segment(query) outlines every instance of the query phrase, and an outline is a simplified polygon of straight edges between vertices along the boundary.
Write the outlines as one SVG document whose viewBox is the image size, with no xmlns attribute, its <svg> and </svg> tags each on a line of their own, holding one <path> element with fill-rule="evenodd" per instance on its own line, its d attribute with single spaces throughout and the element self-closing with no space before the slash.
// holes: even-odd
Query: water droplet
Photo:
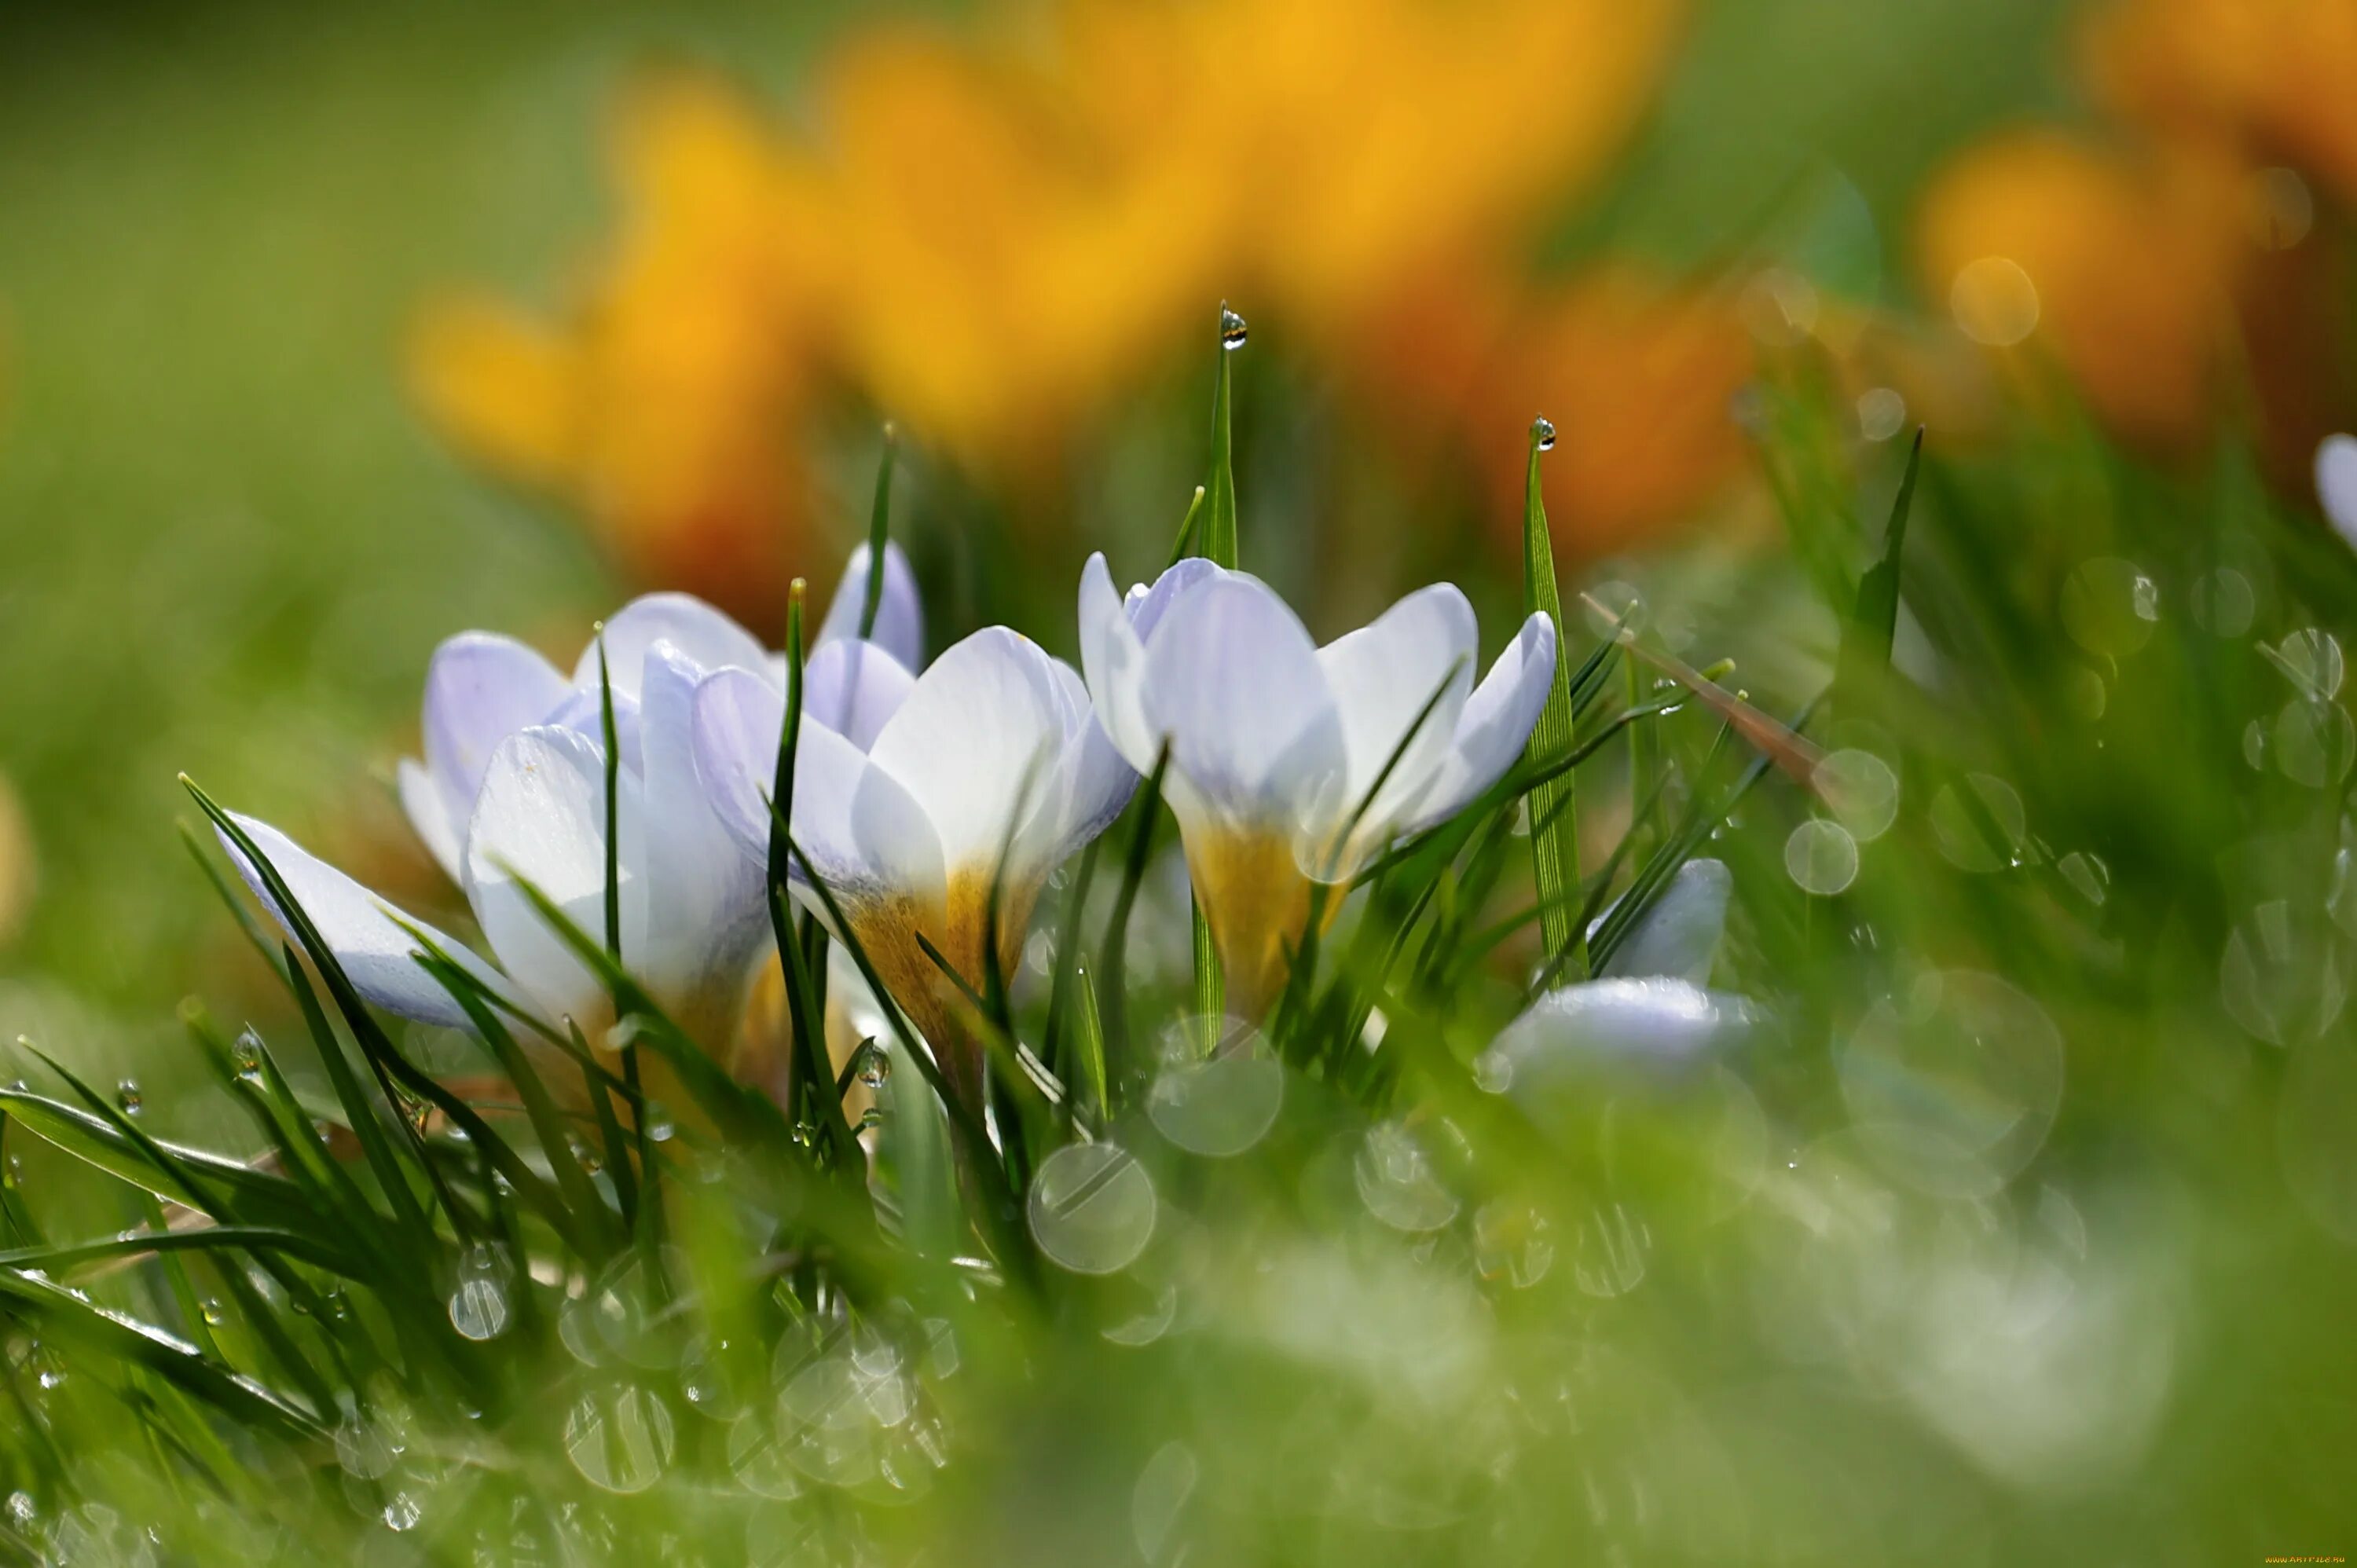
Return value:
<svg viewBox="0 0 2357 1568">
<path fill-rule="evenodd" d="M 1889 1175 L 1929 1194 L 1955 1197 L 1986 1197 L 2020 1170 L 2043 1143 L 2060 1101 L 2065 1072 L 2062 1037 L 2038 1003 L 2000 978 L 1976 972 L 1956 971 L 1924 974 L 1901 997 L 1883 1000 L 1871 1008 L 1839 1054 L 1837 1073 L 1863 1148 Z"/>
<path fill-rule="evenodd" d="M 461 1336 L 471 1340 L 488 1340 L 501 1334 L 509 1322 L 510 1309 L 503 1268 L 492 1247 L 479 1243 L 470 1248 L 459 1265 L 457 1282 L 448 1300 L 447 1308 L 451 1324 Z"/>
<path fill-rule="evenodd" d="M 1174 1441 L 1157 1451 L 1145 1466 L 1132 1492 L 1131 1517 L 1133 1534 L 1140 1555 L 1148 1565 L 1162 1562 L 1164 1550 L 1198 1481 L 1200 1466 L 1193 1454 L 1184 1444 Z"/>
<path fill-rule="evenodd" d="M 418 1523 L 422 1515 L 422 1505 L 414 1495 L 404 1491 L 395 1494 L 383 1508 L 382 1516 L 387 1528 L 397 1532 L 409 1530 Z"/>
<path fill-rule="evenodd" d="M 224 1310 L 219 1299 L 208 1297 L 200 1303 L 200 1313 L 207 1326 L 219 1326 L 226 1321 Z"/>
<path fill-rule="evenodd" d="M 1870 442 L 1882 442 L 1898 434 L 1906 423 L 1907 406 L 1903 394 L 1889 387 L 1876 387 L 1861 394 L 1856 403 L 1856 413 L 1861 435 Z"/>
<path fill-rule="evenodd" d="M 1557 434 L 1554 422 L 1543 415 L 1534 418 L 1531 429 L 1531 434 L 1537 450 L 1544 452 L 1553 450 L 1556 445 Z"/>
<path fill-rule="evenodd" d="M 2191 608 L 2196 622 L 2219 639 L 2239 639 L 2250 630 L 2256 614 L 2256 594 L 2250 580 L 2244 573 L 2231 568 L 2222 568 L 2198 578 L 2191 592 Z"/>
<path fill-rule="evenodd" d="M 2090 904 L 2100 907 L 2106 901 L 2111 880 L 2111 873 L 2107 864 L 2099 857 L 2084 852 L 2073 852 L 2058 862 L 2058 869 L 2067 882 Z"/>
<path fill-rule="evenodd" d="M 1048 1156 L 1036 1172 L 1028 1197 L 1029 1225 L 1043 1252 L 1064 1268 L 1081 1273 L 1112 1273 L 1126 1266 L 1143 1251 L 1155 1229 L 1158 1205 L 1150 1176 L 1126 1151 L 1111 1143 L 1069 1144 Z"/>
<path fill-rule="evenodd" d="M 796 1472 L 787 1459 L 785 1447 L 780 1440 L 775 1417 L 771 1412 L 756 1410 L 737 1416 L 729 1426 L 726 1442 L 726 1459 L 738 1482 L 757 1496 L 782 1500 L 799 1498 L 804 1488 Z"/>
<path fill-rule="evenodd" d="M 1475 1259 L 1477 1271 L 1486 1279 L 1503 1279 L 1515 1289 L 1528 1289 L 1549 1273 L 1555 1251 L 1546 1218 L 1536 1208 L 1501 1199 L 1484 1205 L 1474 1216 Z"/>
<path fill-rule="evenodd" d="M 1612 617 L 1619 617 L 1620 628 L 1631 632 L 1642 631 L 1649 622 L 1650 607 L 1642 592 L 1633 584 L 1616 579 L 1599 584 L 1587 596 Z M 1591 631 L 1599 638 L 1614 635 L 1611 622 L 1595 608 L 1583 606 L 1583 614 Z"/>
<path fill-rule="evenodd" d="M 137 1116 L 143 1112 L 144 1101 L 140 1087 L 135 1079 L 125 1078 L 119 1082 L 116 1096 L 117 1106 L 127 1115 Z"/>
<path fill-rule="evenodd" d="M 1458 1197 L 1440 1181 L 1425 1150 L 1405 1125 L 1397 1122 L 1385 1122 L 1368 1130 L 1353 1164 L 1353 1175 L 1361 1201 L 1377 1219 L 1399 1230 L 1416 1233 L 1437 1230 L 1455 1217 L 1459 1206 Z"/>
<path fill-rule="evenodd" d="M 1832 752 L 1816 766 L 1812 779 L 1827 809 L 1854 840 L 1863 844 L 1880 837 L 1895 822 L 1900 792 L 1898 776 L 1889 765 L 1873 752 L 1852 747 Z"/>
<path fill-rule="evenodd" d="M 1833 897 L 1847 889 L 1857 875 L 1860 860 L 1857 841 L 1840 823 L 1813 818 L 1798 825 L 1785 842 L 1784 859 L 1788 875 L 1804 891 L 1819 897 Z"/>
<path fill-rule="evenodd" d="M 2277 714 L 2272 736 L 2276 765 L 2286 777 L 2305 787 L 2320 789 L 2337 785 L 2349 773 L 2352 761 L 2357 759 L 2357 724 L 2335 703 L 2315 697 L 2296 697 Z"/>
<path fill-rule="evenodd" d="M 1587 1294 L 1608 1298 L 1627 1294 L 1643 1282 L 1652 1241 L 1649 1227 L 1618 1202 L 1592 1211 L 1580 1225 L 1574 1238 L 1572 1270 L 1576 1283 Z"/>
<path fill-rule="evenodd" d="M 2274 647 L 2262 646 L 2262 652 L 2307 695 L 2326 701 L 2336 696 L 2345 679 L 2345 661 L 2341 648 L 2330 634 L 2316 628 L 2293 631 Z"/>
<path fill-rule="evenodd" d="M 2334 929 L 2314 911 L 2277 898 L 2260 904 L 2229 936 L 2221 964 L 2221 995 L 2229 1014 L 2252 1035 L 2278 1046 L 2293 1046 L 2321 1036 L 2340 1016 L 2347 998 Z"/>
<path fill-rule="evenodd" d="M 1754 339 L 1771 347 L 1792 347 L 1805 340 L 1813 331 L 1818 318 L 1820 305 L 1817 290 L 1807 278 L 1784 267 L 1770 267 L 1760 272 L 1746 285 L 1738 303 L 1739 312 Z"/>
<path fill-rule="evenodd" d="M 1281 1111 L 1285 1074 L 1257 1030 L 1237 1020 L 1189 1017 L 1174 1022 L 1162 1036 L 1164 1062 L 1148 1096 L 1147 1112 L 1155 1126 L 1171 1144 L 1201 1156 L 1219 1158 L 1243 1154 L 1265 1135 Z M 1213 1035 L 1219 1042 L 1209 1057 L 1198 1056 L 1198 1041 Z"/>
<path fill-rule="evenodd" d="M 1223 350 L 1232 351 L 1244 345 L 1249 329 L 1243 317 L 1223 303 L 1220 313 L 1220 342 Z"/>
<path fill-rule="evenodd" d="M 1943 785 L 1933 799 L 1929 817 L 1942 854 L 1961 869 L 1975 873 L 1994 873 L 2017 863 L 2027 843 L 2026 812 L 2019 795 L 2005 780 L 1986 773 L 1972 773 L 1964 780 L 1973 796 L 1970 801 L 1953 785 Z"/>
<path fill-rule="evenodd" d="M 2016 262 L 2004 256 L 1985 256 L 1966 264 L 1956 273 L 1950 290 L 1950 311 L 1960 330 L 1974 341 L 1991 347 L 2010 347 L 2027 338 L 2038 325 L 2041 308 L 2036 285 L 2027 272 Z"/>
<path fill-rule="evenodd" d="M 1476 1084 L 1484 1093 L 1504 1094 L 1512 1086 L 1513 1076 L 1513 1065 L 1511 1058 L 1497 1050 L 1485 1050 L 1476 1058 L 1472 1065 Z"/>
<path fill-rule="evenodd" d="M 334 1444 L 339 1466 L 348 1475 L 359 1480 L 376 1480 L 391 1471 L 399 1453 L 383 1423 L 361 1415 L 357 1411 L 347 1415 L 334 1432 Z"/>
<path fill-rule="evenodd" d="M 2059 608 L 2066 631 L 2082 649 L 2101 658 L 2120 659 L 2137 651 L 2149 640 L 2159 616 L 2158 587 L 2134 563 L 2115 557 L 2099 557 L 2082 563 L 2063 584 Z"/>
<path fill-rule="evenodd" d="M 234 1070 L 240 1081 L 249 1086 L 259 1087 L 263 1082 L 263 1069 L 264 1044 L 258 1033 L 249 1027 L 242 1032 L 234 1045 L 232 1055 Z"/>
<path fill-rule="evenodd" d="M 666 1403 L 651 1390 L 629 1385 L 585 1394 L 568 1412 L 564 1439 L 568 1456 L 577 1471 L 596 1487 L 619 1493 L 636 1493 L 652 1486 L 670 1466 L 676 1447 L 673 1420 Z"/>
<path fill-rule="evenodd" d="M 2298 245 L 2312 229 L 2316 210 L 2313 194 L 2301 176 L 2289 167 L 2271 166 L 2255 171 L 2246 179 L 2244 194 L 2246 225 L 2253 242 L 2264 251 L 2284 251 Z"/>
<path fill-rule="evenodd" d="M 862 1043 L 862 1058 L 857 1073 L 857 1082 L 871 1090 L 882 1090 L 889 1079 L 891 1064 L 888 1052 L 872 1038 Z"/>
</svg>

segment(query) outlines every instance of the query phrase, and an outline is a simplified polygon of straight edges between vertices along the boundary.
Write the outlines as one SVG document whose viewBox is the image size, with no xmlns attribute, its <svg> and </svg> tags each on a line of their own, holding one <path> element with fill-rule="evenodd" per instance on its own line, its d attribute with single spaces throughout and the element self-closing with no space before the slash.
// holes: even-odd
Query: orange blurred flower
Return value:
<svg viewBox="0 0 2357 1568">
<path fill-rule="evenodd" d="M 1433 404 L 1418 358 L 1379 347 L 1425 296 L 1488 296 L 1484 279 L 1514 276 L 1539 224 L 1603 166 L 1647 103 L 1682 14 L 1681 0 L 1064 0 L 1006 9 L 973 38 L 894 26 L 856 34 L 822 67 L 813 131 L 798 140 L 773 132 L 718 87 L 673 81 L 625 115 L 621 177 L 629 210 L 625 232 L 575 312 L 554 326 L 475 301 L 432 311 L 416 338 L 417 383 L 429 410 L 454 439 L 497 469 L 582 506 L 634 575 L 697 588 L 740 606 L 748 583 L 770 592 L 802 529 L 799 422 L 823 385 L 847 384 L 988 480 L 1021 483 L 1049 467 L 1125 383 L 1200 344 L 1222 294 L 1371 400 L 1433 412 L 1426 430 L 1457 435 L 1500 406 L 1494 395 L 1450 407 Z M 1522 337 L 1513 389 L 1652 386 L 1694 364 L 1680 338 L 1656 350 L 1583 285 L 1575 306 L 1542 302 L 1535 337 L 1491 320 L 1468 367 L 1486 376 Z M 1621 531 L 1675 510 L 1717 472 L 1669 440 L 1673 467 L 1599 476 L 1592 514 Z M 1545 344 L 1612 360 L 1541 366 Z M 1627 417 L 1616 398 L 1598 399 L 1599 427 Z M 1721 401 L 1715 359 L 1701 403 Z"/>
<path fill-rule="evenodd" d="M 807 514 L 806 478 L 791 427 L 810 396 L 821 295 L 806 242 L 813 231 L 802 170 L 784 156 L 768 124 L 730 93 L 707 81 L 672 78 L 644 87 L 627 101 L 615 129 L 616 170 L 625 206 L 621 234 L 560 321 L 539 320 L 491 301 L 458 297 L 428 306 L 413 341 L 413 379 L 429 416 L 453 441 L 498 473 L 562 498 L 586 513 L 608 547 L 638 580 L 689 588 L 759 624 L 775 619 Z"/>
<path fill-rule="evenodd" d="M 2239 183 L 2233 168 L 2193 157 L 2145 165 L 2054 133 L 2030 132 L 1992 142 L 1966 155 L 1932 184 L 1924 199 L 1918 243 L 1927 294 L 1970 338 L 2001 350 L 2024 343 L 2052 355 L 2104 423 L 2124 435 L 2155 445 L 2180 445 L 2208 427 L 2223 357 L 2243 234 L 2232 220 Z"/>
<path fill-rule="evenodd" d="M 2099 16 L 2087 37 L 2087 72 L 2106 102 L 2173 140 L 2207 140 L 2233 149 L 2255 162 L 2296 165 L 2331 185 L 2345 201 L 2357 201 L 2357 6 L 2345 0 L 2126 0 Z"/>
<path fill-rule="evenodd" d="M 2050 132 L 2013 134 L 1966 153 L 1926 193 L 1918 238 L 1925 284 L 1968 335 L 1999 346 L 2027 337 L 2027 353 L 2050 355 L 2109 429 L 2154 448 L 2180 448 L 2209 434 L 2244 388 L 2262 456 L 2279 484 L 2299 489 L 2318 438 L 2347 423 L 2350 393 L 2340 345 L 2337 235 L 2317 223 L 2315 179 L 2347 201 L 2357 193 L 2357 7 L 2345 0 L 2122 0 L 2098 14 L 2086 30 L 2080 61 L 2095 95 L 2120 116 L 2106 146 Z M 2029 315 L 2018 334 L 2010 329 L 2006 264 L 2018 268 Z"/>
</svg>

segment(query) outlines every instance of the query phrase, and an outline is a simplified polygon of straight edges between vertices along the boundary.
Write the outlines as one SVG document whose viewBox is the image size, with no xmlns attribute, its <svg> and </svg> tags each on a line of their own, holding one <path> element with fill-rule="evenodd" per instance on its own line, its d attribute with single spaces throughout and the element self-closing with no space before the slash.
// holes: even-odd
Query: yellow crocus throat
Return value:
<svg viewBox="0 0 2357 1568">
<path fill-rule="evenodd" d="M 1301 869 L 1291 835 L 1272 828 L 1251 826 L 1198 829 L 1184 835 L 1191 883 L 1220 954 L 1225 983 L 1225 1007 L 1234 1016 L 1255 1020 L 1265 1015 L 1286 983 L 1292 953 L 1298 947 L 1310 917 L 1313 884 Z M 1329 921 L 1339 900 L 1330 898 L 1324 917 Z"/>
</svg>

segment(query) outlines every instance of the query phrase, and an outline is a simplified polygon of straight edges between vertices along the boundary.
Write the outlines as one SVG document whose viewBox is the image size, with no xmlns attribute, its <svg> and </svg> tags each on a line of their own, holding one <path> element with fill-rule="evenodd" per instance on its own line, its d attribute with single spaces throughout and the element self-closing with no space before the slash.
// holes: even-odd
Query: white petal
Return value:
<svg viewBox="0 0 2357 1568">
<path fill-rule="evenodd" d="M 1588 1085 L 1599 1077 L 1634 1077 L 1660 1081 L 1684 1078 L 1740 1038 L 1749 1025 L 1749 1008 L 1740 999 L 1710 992 L 1677 978 L 1621 978 L 1586 982 L 1549 993 L 1502 1031 L 1484 1059 L 1489 1072 L 1504 1079 L 1507 1092 L 1527 1105 L 1541 1106 Z"/>
<path fill-rule="evenodd" d="M 1085 681 L 1100 723 L 1116 748 L 1137 769 L 1151 770 L 1159 739 L 1149 732 L 1143 714 L 1140 693 L 1146 653 L 1124 604 L 1115 592 L 1103 553 L 1092 554 L 1083 569 L 1079 593 L 1079 630 Z"/>
<path fill-rule="evenodd" d="M 882 591 L 869 639 L 882 645 L 909 671 L 922 666 L 922 609 L 909 561 L 897 543 L 886 542 Z M 834 640 L 858 638 L 868 580 L 869 548 L 864 542 L 854 550 L 813 648 L 822 648 Z"/>
<path fill-rule="evenodd" d="M 428 667 L 422 713 L 425 764 L 441 792 L 447 820 L 461 824 L 467 820 L 492 751 L 509 734 L 544 722 L 569 693 L 564 676 L 539 653 L 513 639 L 486 632 L 468 632 L 446 640 L 436 650 Z"/>
<path fill-rule="evenodd" d="M 553 1018 L 573 1017 L 588 1026 L 610 1011 L 603 988 L 527 899 L 517 881 L 528 880 L 593 941 L 605 940 L 606 798 L 601 751 L 571 730 L 537 726 L 511 737 L 494 753 L 469 828 L 465 861 L 467 893 L 486 939 L 509 975 Z M 619 775 L 621 946 L 625 964 L 633 966 L 646 938 L 646 894 L 633 869 L 644 865 L 643 844 L 636 840 L 645 814 L 633 774 Z"/>
<path fill-rule="evenodd" d="M 803 714 L 831 728 L 865 752 L 915 685 L 915 676 L 882 644 L 845 638 L 826 642 L 810 658 L 803 675 Z"/>
<path fill-rule="evenodd" d="M 301 849 L 279 831 L 256 819 L 232 814 L 239 827 L 250 836 L 361 994 L 370 1002 L 401 1016 L 444 1026 L 468 1027 L 468 1015 L 444 988 L 414 961 L 424 950 L 393 917 L 393 907 L 355 881 Z M 426 938 L 500 996 L 514 999 L 515 990 L 458 941 L 421 921 L 411 921 Z M 268 893 L 259 873 L 223 834 L 222 843 L 236 868 L 292 940 L 295 926 Z"/>
<path fill-rule="evenodd" d="M 708 1011 L 700 1003 L 740 988 L 753 952 L 769 929 L 760 866 L 745 857 L 709 801 L 698 775 L 692 732 L 693 709 L 701 670 L 666 642 L 658 642 L 647 656 L 641 696 L 645 858 L 632 865 L 646 890 L 647 930 L 643 947 L 625 953 L 630 968 L 674 1015 L 697 1015 Z"/>
<path fill-rule="evenodd" d="M 2327 436 L 2319 446 L 2315 458 L 2315 478 L 2320 504 L 2337 532 L 2353 547 L 2357 547 L 2357 438 L 2342 433 Z"/>
<path fill-rule="evenodd" d="M 1340 719 L 1348 757 L 1348 808 L 1357 811 L 1380 776 L 1383 787 L 1361 820 L 1361 832 L 1373 838 L 1417 800 L 1451 748 L 1457 725 L 1471 687 L 1478 631 L 1471 607 L 1454 585 L 1440 583 L 1409 595 L 1368 626 L 1325 647 L 1318 653 Z"/>
<path fill-rule="evenodd" d="M 438 865 L 456 882 L 462 878 L 461 825 L 453 820 L 444 791 L 439 789 L 427 767 L 416 760 L 404 757 L 397 765 L 397 787 L 400 801 L 414 828 Z"/>
<path fill-rule="evenodd" d="M 1115 748 L 1096 717 L 1086 688 L 1078 674 L 1060 660 L 1049 660 L 1064 704 L 1065 748 L 1059 770 L 1064 786 L 1059 822 L 1053 840 L 1045 852 L 1051 864 L 1077 851 L 1109 825 L 1124 811 L 1140 781 L 1139 775 Z"/>
<path fill-rule="evenodd" d="M 1546 700 L 1556 665 L 1557 643 L 1555 626 L 1544 613 L 1534 613 L 1466 702 L 1457 725 L 1453 744 L 1408 827 L 1420 828 L 1447 819 L 1495 783 L 1523 753 Z"/>
<path fill-rule="evenodd" d="M 943 652 L 929 668 L 870 747 L 870 759 L 903 786 L 932 822 L 949 871 L 994 866 L 1015 832 L 1033 822 L 1043 801 L 1060 799 L 1058 771 L 1066 741 L 1063 699 L 1049 658 L 1035 643 L 1006 628 L 985 628 Z"/>
<path fill-rule="evenodd" d="M 1607 977 L 1672 977 L 1700 984 L 1708 979 L 1724 929 L 1731 889 L 1731 875 L 1724 863 L 1714 859 L 1695 859 L 1681 865 L 1663 892 L 1616 949 L 1600 974 Z M 1609 908 L 1590 928 L 1591 937 L 1611 912 Z"/>
<path fill-rule="evenodd" d="M 797 739 L 792 830 L 795 841 L 842 900 L 896 892 L 937 898 L 944 882 L 938 840 L 921 809 L 899 784 L 843 737 L 805 717 Z M 694 697 L 694 736 L 697 769 L 710 803 L 749 864 L 767 866 L 778 734 L 783 719 L 783 697 L 760 678 L 742 671 L 723 670 L 705 678 Z M 799 881 L 799 863 L 789 868 Z"/>
<path fill-rule="evenodd" d="M 759 641 L 726 615 L 703 601 L 682 592 L 647 594 L 630 602 L 607 621 L 602 639 L 590 642 L 576 667 L 573 686 L 593 695 L 600 690 L 599 647 L 602 639 L 611 683 L 618 697 L 639 697 L 646 655 L 657 641 L 666 641 L 691 660 L 707 670 L 728 666 L 760 669 L 767 656 Z"/>
<path fill-rule="evenodd" d="M 575 690 L 543 723 L 570 730 L 602 751 L 604 730 L 602 693 L 594 688 L 587 691 Z M 638 772 L 642 767 L 640 703 L 636 697 L 616 690 L 613 700 L 616 734 L 623 768 Z"/>
<path fill-rule="evenodd" d="M 1184 590 L 1161 617 L 1149 639 L 1142 705 L 1150 734 L 1170 738 L 1173 773 L 1182 775 L 1204 808 L 1227 822 L 1275 829 L 1321 842 L 1343 815 L 1347 762 L 1340 722 L 1311 639 L 1289 608 L 1265 585 L 1240 574 L 1222 573 Z"/>
<path fill-rule="evenodd" d="M 1114 746 L 1138 771 L 1150 771 L 1158 753 L 1161 739 L 1145 722 L 1140 695 L 1145 666 L 1145 643 L 1173 603 L 1189 587 L 1226 574 L 1205 559 L 1189 556 L 1164 572 L 1150 589 L 1140 584 L 1125 598 L 1116 595 L 1101 552 L 1085 565 L 1080 590 L 1079 618 L 1083 671 L 1098 720 Z"/>
</svg>

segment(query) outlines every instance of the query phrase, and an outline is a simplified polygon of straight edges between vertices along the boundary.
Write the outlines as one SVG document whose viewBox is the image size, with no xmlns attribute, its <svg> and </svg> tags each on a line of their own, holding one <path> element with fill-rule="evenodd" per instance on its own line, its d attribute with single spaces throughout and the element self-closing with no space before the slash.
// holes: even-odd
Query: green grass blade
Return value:
<svg viewBox="0 0 2357 1568">
<path fill-rule="evenodd" d="M 1553 427 L 1541 419 L 1534 427 L 1528 453 L 1523 539 L 1525 613 L 1545 613 L 1557 632 L 1557 656 L 1547 698 L 1532 735 L 1525 756 L 1541 765 L 1568 755 L 1573 748 L 1576 711 L 1567 663 L 1568 628 L 1563 614 L 1540 477 L 1541 454 L 1553 441 Z M 1549 959 L 1585 970 L 1584 937 L 1574 916 L 1580 880 L 1576 779 L 1567 769 L 1531 792 L 1529 806 L 1533 822 L 1531 842 L 1545 950 Z M 1593 658 L 1582 675 L 1602 666 Z"/>
<path fill-rule="evenodd" d="M 885 551 L 888 539 L 891 489 L 899 440 L 897 427 L 888 421 L 883 427 L 881 450 L 874 492 L 868 537 L 868 567 L 857 634 L 861 640 L 870 639 L 880 608 L 884 577 Z"/>
</svg>

